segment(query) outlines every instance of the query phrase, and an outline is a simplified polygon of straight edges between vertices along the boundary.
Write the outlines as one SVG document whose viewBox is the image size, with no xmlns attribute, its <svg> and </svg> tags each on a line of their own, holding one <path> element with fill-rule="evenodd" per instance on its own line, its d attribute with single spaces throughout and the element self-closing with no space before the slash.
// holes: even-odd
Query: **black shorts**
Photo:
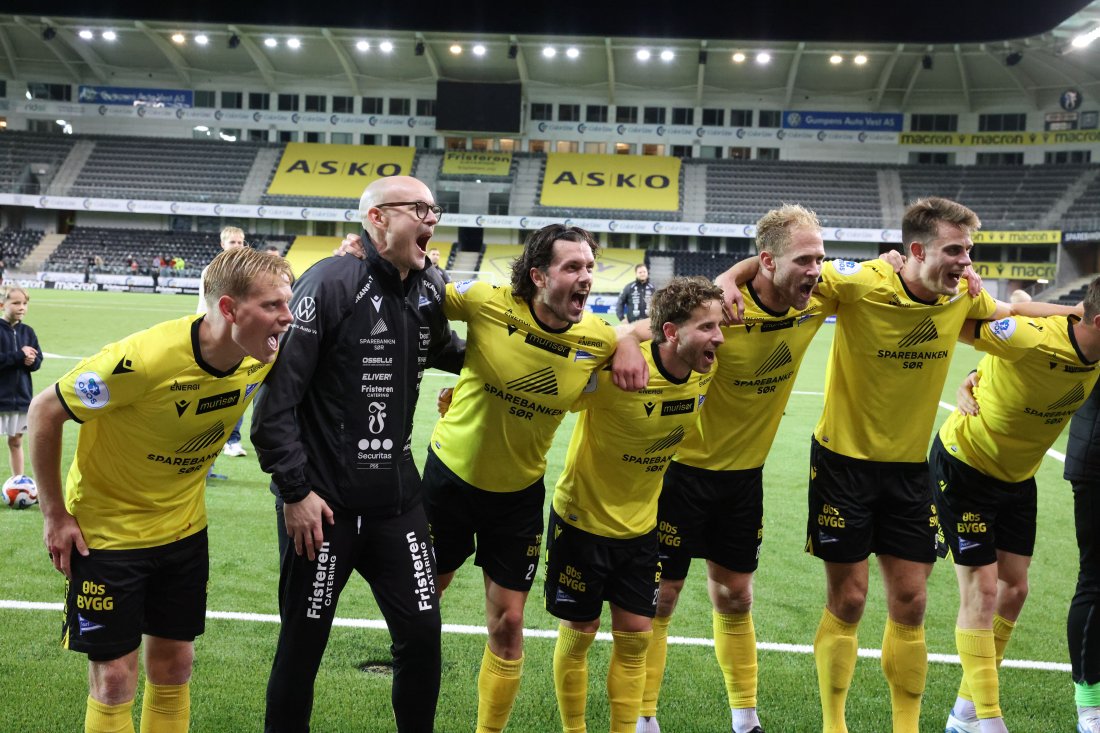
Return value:
<svg viewBox="0 0 1100 733">
<path fill-rule="evenodd" d="M 998 550 L 1029 557 L 1033 555 L 1036 533 L 1037 502 L 1036 483 L 1033 477 L 1021 482 L 1005 482 L 986 475 L 956 458 L 948 452 L 937 434 L 930 452 L 929 463 L 935 490 L 935 503 L 938 511 L 941 537 L 955 565 L 982 566 L 996 563 Z"/>
<path fill-rule="evenodd" d="M 686 578 L 692 558 L 704 558 L 735 572 L 752 573 L 757 569 L 763 530 L 763 507 L 762 468 L 722 471 L 708 470 L 683 464 L 673 461 L 666 471 L 658 509 L 658 536 L 662 575 L 665 579 L 680 580 Z"/>
<path fill-rule="evenodd" d="M 856 459 L 835 453 L 824 447 L 814 437 L 811 447 L 811 470 L 808 493 L 809 508 L 806 551 L 828 562 L 849 563 L 865 560 L 873 552 L 916 562 L 933 563 L 935 558 L 937 520 L 926 462 L 885 462 Z"/>
<path fill-rule="evenodd" d="M 605 600 L 631 613 L 652 618 L 655 614 L 662 567 L 658 559 L 656 530 L 636 538 L 614 539 L 598 536 L 568 525 L 551 509 L 546 554 L 545 601 L 547 611 L 556 617 L 567 621 L 586 622 L 599 618 Z"/>
<path fill-rule="evenodd" d="M 108 661 L 121 657 L 138 648 L 143 634 L 180 641 L 192 641 L 204 631 L 209 568 L 207 531 L 203 531 L 168 545 L 130 550 L 91 550 L 86 558 L 74 550 L 71 555 L 72 579 L 66 582 L 66 596 L 62 637 L 62 647 L 87 654 L 92 661 Z"/>
<path fill-rule="evenodd" d="M 507 589 L 528 592 L 532 586 L 540 554 L 543 529 L 543 512 L 545 489 L 542 477 L 521 491 L 502 493 L 479 489 L 461 480 L 429 449 L 425 465 L 422 484 L 439 574 L 444 575 L 457 570 L 476 549 L 475 562 L 493 582 Z"/>
</svg>

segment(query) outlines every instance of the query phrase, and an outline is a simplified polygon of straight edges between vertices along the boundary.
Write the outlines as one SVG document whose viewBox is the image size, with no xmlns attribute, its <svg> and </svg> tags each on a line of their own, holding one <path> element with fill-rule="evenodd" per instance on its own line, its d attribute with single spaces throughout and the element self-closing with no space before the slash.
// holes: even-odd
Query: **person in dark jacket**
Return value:
<svg viewBox="0 0 1100 733">
<path fill-rule="evenodd" d="M 435 565 L 418 475 L 410 450 L 412 423 L 422 376 L 430 365 L 458 370 L 460 349 L 443 313 L 444 284 L 436 272 L 425 268 L 427 244 L 442 213 L 428 188 L 415 178 L 394 176 L 369 184 L 360 201 L 365 258 L 329 257 L 312 266 L 296 283 L 291 308 L 296 320 L 282 342 L 279 360 L 258 394 L 251 434 L 262 468 L 269 473 L 283 503 L 286 532 L 292 543 L 281 556 L 279 601 L 282 624 L 267 692 L 265 731 L 308 731 L 313 699 L 313 686 L 342 589 L 354 569 L 368 581 L 389 629 L 394 657 L 392 699 L 397 731 L 432 731 L 439 688 L 441 623 Z"/>
<path fill-rule="evenodd" d="M 1077 730 L 1083 733 L 1100 733 L 1100 387 L 1094 387 L 1090 395 L 1071 420 L 1066 455 L 1064 478 L 1072 483 L 1076 530 L 1080 564 L 1077 585 L 1068 613 L 1067 635 L 1079 722 Z"/>
<path fill-rule="evenodd" d="M 27 413 L 33 394 L 31 373 L 39 369 L 42 362 L 42 355 L 34 329 L 23 322 L 29 303 L 29 296 L 23 288 L 13 287 L 6 290 L 3 301 L 3 316 L 0 320 L 0 426 L 7 437 L 12 475 L 24 474 L 23 434 L 27 432 Z"/>
<path fill-rule="evenodd" d="M 636 280 L 625 286 L 619 297 L 616 307 L 616 314 L 620 321 L 631 323 L 649 318 L 649 307 L 655 291 L 654 287 L 649 281 L 647 265 L 638 263 L 635 268 Z"/>
</svg>

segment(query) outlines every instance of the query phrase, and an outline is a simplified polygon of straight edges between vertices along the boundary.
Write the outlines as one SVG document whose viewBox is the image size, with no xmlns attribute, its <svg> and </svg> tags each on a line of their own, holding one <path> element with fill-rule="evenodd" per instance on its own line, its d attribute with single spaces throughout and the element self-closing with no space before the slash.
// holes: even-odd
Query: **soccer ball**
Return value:
<svg viewBox="0 0 1100 733">
<path fill-rule="evenodd" d="M 15 475 L 5 481 L 2 488 L 2 493 L 4 504 L 14 509 L 23 509 L 38 503 L 38 494 L 36 484 L 32 478 L 24 475 Z"/>
</svg>

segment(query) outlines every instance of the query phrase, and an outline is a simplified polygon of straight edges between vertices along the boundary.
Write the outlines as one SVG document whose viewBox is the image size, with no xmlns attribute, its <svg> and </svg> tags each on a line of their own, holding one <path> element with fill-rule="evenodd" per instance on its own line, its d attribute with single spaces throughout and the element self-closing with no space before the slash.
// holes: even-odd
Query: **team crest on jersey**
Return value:
<svg viewBox="0 0 1100 733">
<path fill-rule="evenodd" d="M 993 335 L 1001 340 L 1006 341 L 1012 336 L 1016 329 L 1016 321 L 1012 318 L 1005 318 L 991 323 L 990 328 Z"/>
<path fill-rule="evenodd" d="M 861 263 L 849 260 L 835 259 L 833 263 L 835 269 L 838 274 L 848 276 L 858 273 L 862 268 Z"/>
<path fill-rule="evenodd" d="M 81 403 L 91 409 L 99 409 L 103 407 L 109 402 L 110 396 L 109 389 L 97 373 L 89 371 L 79 375 L 75 381 L 74 390 Z"/>
<path fill-rule="evenodd" d="M 462 281 L 455 284 L 455 289 L 458 294 L 465 294 L 476 281 L 471 279 Z"/>
<path fill-rule="evenodd" d="M 596 358 L 593 354 L 587 351 L 581 349 L 577 349 L 575 353 L 574 361 L 583 360 L 590 360 Z"/>
</svg>

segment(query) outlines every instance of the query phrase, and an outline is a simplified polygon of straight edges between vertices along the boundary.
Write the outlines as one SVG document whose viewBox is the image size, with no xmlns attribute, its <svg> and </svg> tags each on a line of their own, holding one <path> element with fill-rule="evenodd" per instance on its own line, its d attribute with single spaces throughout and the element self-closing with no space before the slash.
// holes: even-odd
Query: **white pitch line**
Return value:
<svg viewBox="0 0 1100 733">
<path fill-rule="evenodd" d="M 279 615 L 236 612 L 212 611 L 207 610 L 206 617 L 211 619 L 259 623 L 279 623 Z M 1001 666 L 1005 667 L 1069 673 L 1071 669 L 1070 664 L 1032 660 L 1005 659 Z M 0 600 L 0 609 L 59 612 L 63 610 L 63 605 L 58 603 Z M 786 653 L 813 654 L 813 646 L 783 643 L 757 642 L 758 650 Z M 387 630 L 384 620 L 338 618 L 333 621 L 333 626 L 379 630 Z M 448 634 L 485 636 L 488 632 L 485 627 L 473 625 L 443 624 L 443 632 Z M 676 636 L 668 636 L 668 645 L 714 647 L 714 639 Z M 555 639 L 558 631 L 544 629 L 524 629 L 524 636 L 528 638 Z M 956 665 L 960 664 L 958 655 L 928 654 L 929 662 Z M 857 656 L 864 658 L 881 658 L 881 650 L 860 648 Z M 597 640 L 607 642 L 612 640 L 611 633 L 599 632 L 596 636 Z"/>
</svg>

